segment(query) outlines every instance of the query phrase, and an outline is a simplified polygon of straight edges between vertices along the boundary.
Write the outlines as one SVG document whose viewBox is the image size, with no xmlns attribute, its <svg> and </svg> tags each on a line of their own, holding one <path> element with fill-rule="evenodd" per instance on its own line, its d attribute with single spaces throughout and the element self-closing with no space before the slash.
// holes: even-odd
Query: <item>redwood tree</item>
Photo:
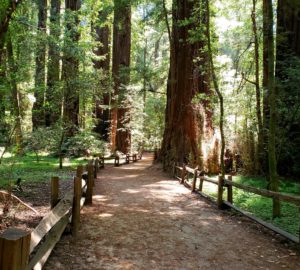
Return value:
<svg viewBox="0 0 300 270">
<path fill-rule="evenodd" d="M 66 19 L 65 44 L 63 60 L 63 65 L 62 76 L 64 83 L 64 123 L 67 129 L 67 136 L 73 136 L 77 129 L 79 125 L 79 89 L 78 84 L 76 80 L 78 76 L 79 68 L 79 64 L 78 55 L 76 55 L 77 47 L 80 35 L 77 28 L 79 24 L 78 14 L 77 13 L 80 8 L 81 4 L 81 0 L 65 0 L 66 15 Z"/>
<path fill-rule="evenodd" d="M 276 63 L 276 77 L 278 101 L 278 128 L 277 136 L 278 142 L 278 169 L 281 174 L 299 176 L 300 166 L 300 161 L 299 146 L 300 122 L 299 108 L 300 96 L 299 94 L 300 90 L 300 40 L 300 2 L 296 0 L 279 0 L 277 8 L 277 18 Z"/>
<path fill-rule="evenodd" d="M 272 0 L 268 0 L 264 2 L 264 14 L 266 22 L 266 28 L 265 35 L 267 35 L 265 38 L 267 42 L 264 45 L 264 49 L 266 54 L 268 66 L 267 64 L 268 71 L 267 76 L 267 89 L 269 96 L 268 104 L 270 111 L 269 121 L 268 140 L 268 161 L 270 182 L 270 190 L 278 192 L 279 190 L 279 181 L 277 173 L 276 146 L 276 130 L 277 120 L 276 103 L 277 97 L 275 89 L 275 64 L 274 41 L 274 37 L 273 28 L 274 24 L 273 15 L 273 5 Z M 280 203 L 278 199 L 273 199 L 273 217 L 277 217 L 280 216 Z"/>
<path fill-rule="evenodd" d="M 45 122 L 46 126 L 51 126 L 59 120 L 61 112 L 62 96 L 57 89 L 58 89 L 57 85 L 60 79 L 60 50 L 59 41 L 61 32 L 60 29 L 60 18 L 61 0 L 51 0 L 50 13 L 50 21 L 49 30 L 50 34 L 48 55 L 47 72 L 46 102 L 45 107 Z"/>
<path fill-rule="evenodd" d="M 131 36 L 131 5 L 130 1 L 119 0 L 115 0 L 113 29 L 113 48 L 112 71 L 114 83 L 114 91 L 112 99 L 111 122 L 111 139 L 112 151 L 118 150 L 126 154 L 130 150 L 131 140 L 131 134 L 128 127 L 129 121 L 129 109 L 126 96 L 126 86 L 128 86 L 130 79 L 130 74 L 129 70 L 130 64 Z"/>
<path fill-rule="evenodd" d="M 95 112 L 94 110 L 95 118 L 95 126 L 94 131 L 100 134 L 101 138 L 108 142 L 109 136 L 109 126 L 110 128 L 109 120 L 110 115 L 109 108 L 110 103 L 109 82 L 110 56 L 110 49 L 109 45 L 110 41 L 110 27 L 107 23 L 105 24 L 103 23 L 107 20 L 108 12 L 101 11 L 103 12 L 99 12 L 98 19 L 95 24 L 94 29 L 95 40 L 99 43 L 94 53 L 98 56 L 103 58 L 98 60 L 94 60 L 94 67 L 97 69 L 101 69 L 106 79 L 102 81 L 100 86 L 102 91 L 102 96 L 95 94 Z"/>
<path fill-rule="evenodd" d="M 197 29 L 200 24 L 201 19 L 196 11 L 200 6 L 198 0 L 186 1 L 174 0 L 172 10 L 173 19 L 171 39 L 170 64 L 170 69 L 167 90 L 167 97 L 165 129 L 160 157 L 164 164 L 165 169 L 169 169 L 173 162 L 199 164 L 200 153 L 199 144 L 199 138 L 201 138 L 201 122 L 203 122 L 203 117 L 200 111 L 199 104 L 194 103 L 193 100 L 197 94 L 207 90 L 203 89 L 204 78 L 200 76 L 199 70 L 204 63 L 199 61 L 200 49 L 203 49 L 203 40 L 193 38 L 192 34 L 194 29 Z"/>
<path fill-rule="evenodd" d="M 45 83 L 45 76 L 46 48 L 46 43 L 44 39 L 46 34 L 47 7 L 47 0 L 38 0 L 38 28 L 40 41 L 37 45 L 36 61 L 35 78 L 35 90 L 34 94 L 36 99 L 33 106 L 32 117 L 33 127 L 34 129 L 44 125 L 44 105 Z"/>
</svg>

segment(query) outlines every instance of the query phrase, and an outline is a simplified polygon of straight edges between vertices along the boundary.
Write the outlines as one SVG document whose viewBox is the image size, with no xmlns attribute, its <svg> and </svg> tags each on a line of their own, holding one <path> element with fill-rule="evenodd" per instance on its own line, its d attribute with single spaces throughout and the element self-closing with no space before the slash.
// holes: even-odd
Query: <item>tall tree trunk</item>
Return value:
<svg viewBox="0 0 300 270">
<path fill-rule="evenodd" d="M 300 2 L 295 0 L 279 0 L 277 7 L 277 24 L 276 57 L 276 70 L 275 74 L 276 78 L 276 85 L 278 96 L 277 96 L 281 109 L 278 113 L 278 126 L 280 131 L 278 152 L 278 163 L 277 165 L 279 173 L 287 175 L 293 175 L 297 176 L 299 171 L 300 157 L 299 151 L 300 131 L 300 119 L 299 115 L 300 89 L 299 84 L 300 72 L 299 68 L 300 58 Z M 289 167 L 285 165 L 289 163 Z"/>
<path fill-rule="evenodd" d="M 272 0 L 268 0 L 266 3 L 266 6 L 263 7 L 267 9 L 266 16 L 267 14 L 267 23 L 268 45 L 267 49 L 268 53 L 268 87 L 269 95 L 270 117 L 269 123 L 268 144 L 268 162 L 269 166 L 270 186 L 270 190 L 278 192 L 279 190 L 279 181 L 277 173 L 276 154 L 276 126 L 277 122 L 276 117 L 276 103 L 275 80 L 275 69 L 274 62 L 275 64 L 274 53 L 274 37 L 273 28 L 274 24 L 273 15 L 273 7 Z M 280 216 L 280 203 L 278 199 L 273 199 L 273 217 L 277 217 Z"/>
<path fill-rule="evenodd" d="M 33 130 L 39 127 L 44 126 L 45 122 L 44 107 L 45 83 L 45 78 L 46 48 L 46 44 L 45 40 L 46 32 L 47 8 L 47 0 L 38 0 L 38 10 L 39 8 L 38 17 L 38 31 L 41 35 L 41 40 L 37 44 L 36 64 L 35 77 L 35 91 L 34 95 L 36 100 L 33 106 L 32 114 Z"/>
<path fill-rule="evenodd" d="M 206 34 L 207 41 L 208 45 L 208 49 L 209 61 L 212 78 L 213 84 L 219 100 L 220 112 L 219 126 L 220 130 L 221 138 L 221 149 L 220 156 L 221 172 L 223 179 L 225 175 L 224 152 L 225 154 L 225 144 L 224 123 L 224 103 L 223 96 L 219 87 L 218 79 L 216 75 L 213 58 L 212 45 L 211 41 L 210 24 L 210 9 L 209 2 L 208 0 L 204 0 L 206 4 L 207 17 Z"/>
<path fill-rule="evenodd" d="M 1 42 L 2 42 L 0 39 L 0 134 L 4 134 L 6 130 L 4 120 L 5 122 L 5 88 L 2 86 L 4 86 L 6 81 L 5 70 L 5 59 L 4 46 L 1 46 Z M 3 39 L 3 44 L 4 42 L 4 37 Z"/>
<path fill-rule="evenodd" d="M 256 113 L 258 132 L 258 139 L 256 155 L 256 169 L 257 173 L 263 173 L 263 169 L 261 166 L 265 157 L 265 152 L 263 146 L 263 125 L 261 109 L 261 104 L 260 81 L 260 74 L 259 51 L 259 39 L 258 34 L 256 16 L 258 15 L 256 14 L 257 8 L 257 0 L 253 0 L 253 7 L 251 15 L 252 23 L 252 29 L 254 37 L 254 49 L 255 53 L 254 57 L 255 63 L 255 79 L 254 86 L 255 84 L 256 102 Z"/>
<path fill-rule="evenodd" d="M 200 52 L 200 61 L 199 65 L 200 79 L 200 89 L 202 94 L 205 94 L 205 98 L 202 102 L 204 109 L 205 114 L 204 125 L 204 130 L 206 138 L 210 138 L 214 130 L 213 127 L 213 113 L 212 106 L 210 98 L 213 94 L 210 83 L 212 75 L 211 65 L 210 60 L 210 56 L 208 50 L 208 39 L 201 41 Z M 208 4 L 205 0 L 201 0 L 200 17 L 201 15 L 201 24 L 204 28 L 209 26 L 210 21 L 209 14 Z"/>
<path fill-rule="evenodd" d="M 269 174 L 268 176 L 269 171 L 268 166 L 268 142 L 269 120 L 270 116 L 269 99 L 269 91 L 268 87 L 269 75 L 269 63 L 268 52 L 269 40 L 268 35 L 269 37 L 268 30 L 268 0 L 263 0 L 263 78 L 262 82 L 263 92 L 263 141 L 264 157 L 262 161 L 261 167 L 268 179 L 267 180 L 269 183 Z"/>
<path fill-rule="evenodd" d="M 65 9 L 69 16 L 65 17 L 69 20 L 71 14 L 73 22 L 67 21 L 66 26 L 66 30 L 65 34 L 73 43 L 66 41 L 66 45 L 65 52 L 63 58 L 63 65 L 62 76 L 64 83 L 64 124 L 67 130 L 66 135 L 68 137 L 74 136 L 75 132 L 78 130 L 79 124 L 79 89 L 77 81 L 78 77 L 79 69 L 79 62 L 78 57 L 75 53 L 78 43 L 80 35 L 77 28 L 79 24 L 78 12 L 81 6 L 81 0 L 65 0 Z"/>
<path fill-rule="evenodd" d="M 173 164 L 173 162 L 190 163 L 194 165 L 199 163 L 200 151 L 198 147 L 198 139 L 200 135 L 200 129 L 202 117 L 198 106 L 192 102 L 194 97 L 201 91 L 200 87 L 201 83 L 199 73 L 199 61 L 195 61 L 199 56 L 199 51 L 202 45 L 200 41 L 191 42 L 189 32 L 199 26 L 200 18 L 195 13 L 196 8 L 199 8 L 199 1 L 186 1 L 174 0 L 172 9 L 173 17 L 172 34 L 166 17 L 170 41 L 170 68 L 167 89 L 166 122 L 160 157 L 164 164 L 164 169 L 169 170 Z M 186 20 L 187 18 L 191 19 L 189 24 L 181 24 L 182 20 Z"/>
<path fill-rule="evenodd" d="M 102 140 L 109 141 L 110 116 L 110 112 L 109 107 L 110 103 L 109 82 L 110 56 L 110 35 L 111 33 L 109 25 L 99 26 L 100 23 L 107 19 L 108 15 L 108 12 L 99 12 L 98 19 L 97 23 L 94 29 L 95 35 L 95 40 L 101 43 L 94 52 L 97 56 L 101 56 L 105 58 L 103 59 L 94 61 L 94 67 L 97 69 L 101 69 L 106 77 L 105 81 L 101 83 L 102 97 L 99 97 L 96 92 L 95 99 L 95 122 L 96 120 L 94 131 L 101 135 Z"/>
<path fill-rule="evenodd" d="M 129 112 L 129 107 L 126 95 L 126 87 L 129 83 L 130 79 L 130 73 L 129 69 L 130 65 L 131 35 L 131 5 L 130 1 L 128 2 L 120 0 L 115 0 L 113 31 L 113 57 L 112 70 L 114 82 L 114 92 L 112 100 L 111 123 L 111 142 L 113 151 L 118 150 L 124 153 L 129 153 L 131 142 L 131 134 L 128 127 L 130 120 Z"/>
<path fill-rule="evenodd" d="M 59 41 L 61 32 L 60 27 L 60 18 L 61 0 L 51 0 L 50 14 L 50 18 L 49 35 L 51 38 L 49 44 L 48 56 L 47 71 L 47 84 L 45 98 L 46 98 L 45 111 L 45 125 L 48 127 L 56 123 L 60 118 L 61 114 L 62 100 L 62 96 L 58 89 L 58 83 L 60 79 L 60 52 Z"/>
<path fill-rule="evenodd" d="M 17 149 L 17 154 L 22 154 L 23 152 L 23 148 L 22 143 L 23 145 L 22 123 L 21 104 L 20 103 L 20 94 L 18 88 L 16 78 L 17 74 L 17 67 L 15 63 L 14 55 L 13 51 L 12 42 L 10 34 L 8 35 L 7 36 L 7 53 L 9 72 L 9 76 L 11 87 L 12 100 L 13 110 L 13 114 L 15 118 L 15 141 Z"/>
</svg>

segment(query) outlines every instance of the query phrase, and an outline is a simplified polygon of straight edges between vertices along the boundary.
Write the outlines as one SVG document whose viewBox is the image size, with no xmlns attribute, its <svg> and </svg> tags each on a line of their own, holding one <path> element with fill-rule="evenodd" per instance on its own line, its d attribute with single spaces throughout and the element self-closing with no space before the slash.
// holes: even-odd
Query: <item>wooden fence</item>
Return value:
<svg viewBox="0 0 300 270">
<path fill-rule="evenodd" d="M 45 216 L 31 233 L 26 231 L 14 228 L 8 228 L 0 237 L 0 270 L 22 270 L 41 269 L 47 260 L 56 244 L 60 239 L 64 231 L 67 229 L 71 231 L 73 237 L 76 238 L 78 233 L 80 221 L 80 211 L 84 205 L 92 204 L 92 198 L 94 182 L 100 168 L 103 168 L 104 163 L 100 158 L 96 158 L 88 163 L 86 166 L 78 166 L 74 180 L 74 188 L 65 194 L 63 198 L 59 199 L 59 177 L 52 177 L 51 182 L 51 211 Z"/>
<path fill-rule="evenodd" d="M 64 231 L 69 229 L 75 239 L 78 233 L 80 222 L 80 211 L 84 205 L 92 204 L 92 199 L 94 182 L 100 169 L 104 168 L 106 158 L 101 156 L 92 160 L 85 166 L 78 166 L 74 180 L 74 188 L 67 193 L 62 199 L 59 199 L 59 177 L 52 177 L 51 182 L 51 210 L 41 221 L 31 233 L 26 231 L 14 228 L 7 229 L 0 237 L 0 270 L 22 270 L 41 269 L 47 260 L 56 244 L 60 239 Z M 124 155 L 125 164 L 131 161 L 135 162 L 142 158 L 143 151 L 137 153 Z M 120 165 L 120 155 L 115 156 L 115 167 Z"/>
<path fill-rule="evenodd" d="M 218 176 L 218 180 L 213 179 L 203 175 L 202 176 L 199 170 L 191 168 L 187 166 L 178 166 L 174 164 L 173 171 L 173 176 L 177 179 L 183 184 L 190 188 L 191 188 L 192 192 L 195 192 L 203 196 L 214 200 L 210 195 L 203 193 L 203 184 L 205 181 L 213 184 L 217 186 L 217 204 L 219 209 L 224 209 L 226 206 L 232 208 L 251 219 L 258 223 L 279 234 L 296 243 L 300 244 L 300 227 L 298 237 L 256 217 L 249 213 L 239 208 L 233 204 L 233 187 L 265 197 L 270 198 L 275 198 L 287 202 L 292 203 L 299 207 L 299 214 L 300 212 L 300 197 L 290 195 L 258 188 L 253 187 L 238 183 L 232 181 L 232 176 L 228 176 L 224 179 L 220 176 Z M 223 195 L 225 187 L 227 190 L 227 198 L 228 199 L 224 200 Z M 191 177 L 193 179 L 191 183 L 188 181 Z M 197 182 L 199 183 L 198 187 L 196 186 Z"/>
</svg>

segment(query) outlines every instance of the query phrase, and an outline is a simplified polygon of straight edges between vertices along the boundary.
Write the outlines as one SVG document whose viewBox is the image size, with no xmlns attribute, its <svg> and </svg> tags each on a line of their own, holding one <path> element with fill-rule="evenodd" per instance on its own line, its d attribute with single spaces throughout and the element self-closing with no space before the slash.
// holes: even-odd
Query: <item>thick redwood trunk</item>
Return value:
<svg viewBox="0 0 300 270">
<path fill-rule="evenodd" d="M 99 12 L 99 19 L 94 29 L 95 40 L 101 43 L 94 52 L 98 56 L 104 57 L 103 59 L 94 61 L 94 67 L 97 69 L 101 69 L 106 77 L 105 81 L 101 83 L 101 97 L 96 92 L 95 99 L 95 109 L 94 113 L 95 117 L 95 126 L 94 131 L 100 135 L 103 140 L 107 141 L 109 140 L 110 116 L 109 107 L 110 103 L 109 82 L 110 56 L 110 49 L 109 45 L 110 39 L 110 28 L 108 25 L 102 26 L 97 25 L 102 21 L 107 19 L 108 14 L 103 12 Z"/>
<path fill-rule="evenodd" d="M 131 11 L 130 0 L 128 3 L 121 0 L 115 0 L 113 31 L 113 63 L 112 70 L 114 82 L 114 92 L 112 100 L 111 123 L 111 142 L 113 151 L 118 150 L 126 154 L 130 150 L 131 140 L 131 134 L 128 126 L 129 122 L 129 115 L 130 111 L 126 96 L 127 91 L 126 87 L 129 83 L 130 79 L 130 73 L 129 69 L 130 63 L 131 35 Z"/>
<path fill-rule="evenodd" d="M 262 134 L 263 140 L 263 149 L 265 149 L 264 153 L 264 157 L 260 160 L 262 160 L 261 169 L 267 176 L 268 174 L 268 155 L 267 151 L 268 145 L 268 138 L 269 120 L 270 116 L 269 99 L 268 82 L 269 80 L 269 75 L 268 48 L 269 44 L 268 33 L 268 0 L 263 0 L 263 78 L 262 82 L 263 92 L 263 136 Z"/>
<path fill-rule="evenodd" d="M 78 43 L 79 39 L 79 35 L 78 31 L 76 27 L 79 23 L 78 14 L 75 13 L 80 9 L 81 4 L 81 0 L 66 0 L 65 5 L 66 11 L 74 16 L 75 22 L 75 27 L 71 22 L 67 22 L 65 35 L 66 35 L 72 40 L 72 44 L 68 41 L 66 45 L 69 46 L 65 49 L 65 53 L 63 59 L 63 70 L 62 76 L 64 83 L 64 123 L 67 128 L 67 136 L 69 137 L 74 135 L 77 130 L 79 126 L 79 89 L 78 84 L 75 80 L 78 78 L 79 66 L 79 61 L 77 57 L 74 52 Z M 74 48 L 72 49 L 72 45 Z"/>
<path fill-rule="evenodd" d="M 279 0 L 277 10 L 277 33 L 276 72 L 277 92 L 281 110 L 278 111 L 278 141 L 279 145 L 278 150 L 278 169 L 281 174 L 299 175 L 300 156 L 299 152 L 300 130 L 299 105 L 299 94 L 300 90 L 299 81 L 300 74 L 299 70 L 300 56 L 300 2 L 295 0 Z"/>
<path fill-rule="evenodd" d="M 44 106 L 45 84 L 45 76 L 46 48 L 46 44 L 44 40 L 43 40 L 37 44 L 36 62 L 35 79 L 35 90 L 34 94 L 36 99 L 33 106 L 32 115 L 33 129 L 43 126 L 45 122 L 44 111 Z M 41 35 L 44 36 L 46 35 L 46 31 L 47 9 L 47 0 L 38 0 L 38 7 L 39 11 L 38 16 L 38 30 Z"/>
<path fill-rule="evenodd" d="M 62 96 L 58 88 L 58 83 L 60 79 L 60 49 L 59 45 L 60 33 L 60 18 L 61 0 L 51 0 L 50 15 L 50 26 L 49 26 L 51 38 L 49 44 L 48 56 L 47 71 L 47 84 L 45 98 L 46 98 L 45 115 L 45 125 L 49 127 L 57 122 L 60 118 L 61 114 L 62 100 Z"/>
<path fill-rule="evenodd" d="M 203 80 L 199 71 L 200 63 L 194 59 L 199 58 L 199 50 L 203 47 L 203 43 L 199 41 L 190 42 L 190 38 L 189 31 L 198 27 L 199 23 L 199 18 L 194 16 L 195 7 L 199 7 L 198 1 L 186 1 L 174 0 L 173 5 L 173 24 L 171 42 L 170 70 L 167 89 L 166 123 L 160 158 L 164 163 L 165 169 L 169 169 L 173 162 L 199 164 L 200 150 L 198 147 L 198 138 L 202 136 L 200 127 L 203 120 L 200 112 L 201 108 L 192 102 L 197 93 L 208 90 L 202 85 Z M 192 21 L 188 24 L 181 24 L 181 20 L 189 19 Z"/>
</svg>

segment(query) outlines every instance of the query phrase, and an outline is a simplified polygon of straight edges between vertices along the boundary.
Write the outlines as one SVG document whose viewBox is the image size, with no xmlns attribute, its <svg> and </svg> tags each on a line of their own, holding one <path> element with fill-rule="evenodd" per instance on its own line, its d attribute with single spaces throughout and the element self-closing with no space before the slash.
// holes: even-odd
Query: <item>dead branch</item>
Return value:
<svg viewBox="0 0 300 270">
<path fill-rule="evenodd" d="M 4 195 L 2 196 L 4 197 L 13 199 L 24 206 L 32 211 L 36 214 L 39 214 L 39 212 L 29 205 L 21 200 L 21 199 L 11 193 L 7 192 L 3 190 L 0 190 L 0 194 Z"/>
</svg>

